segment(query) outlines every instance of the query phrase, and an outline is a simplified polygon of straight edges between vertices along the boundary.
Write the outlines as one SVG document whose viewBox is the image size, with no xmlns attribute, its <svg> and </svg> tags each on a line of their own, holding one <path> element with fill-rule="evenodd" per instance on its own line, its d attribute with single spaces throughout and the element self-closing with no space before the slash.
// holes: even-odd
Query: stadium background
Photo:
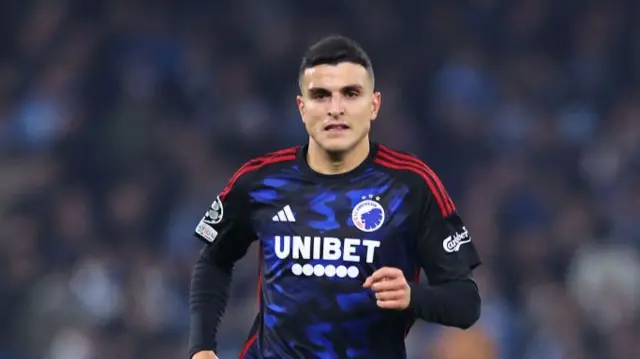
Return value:
<svg viewBox="0 0 640 359">
<path fill-rule="evenodd" d="M 297 66 L 305 47 L 327 34 L 341 32 L 361 42 L 372 57 L 383 98 L 382 116 L 374 125 L 374 139 L 419 154 L 440 174 L 472 231 L 486 265 L 476 274 L 484 297 L 482 319 L 469 333 L 420 324 L 408 339 L 411 358 L 456 359 L 633 359 L 640 353 L 638 310 L 640 299 L 640 86 L 640 1 L 497 0 L 376 2 L 372 1 L 259 1 L 11 0 L 0 6 L 0 359 L 185 358 L 189 275 L 200 245 L 190 234 L 204 210 L 235 169 L 249 157 L 306 140 L 295 106 Z M 233 358 L 239 352 L 256 309 L 255 294 L 256 259 L 253 250 L 237 269 L 231 303 L 220 334 L 221 358 Z"/>
</svg>

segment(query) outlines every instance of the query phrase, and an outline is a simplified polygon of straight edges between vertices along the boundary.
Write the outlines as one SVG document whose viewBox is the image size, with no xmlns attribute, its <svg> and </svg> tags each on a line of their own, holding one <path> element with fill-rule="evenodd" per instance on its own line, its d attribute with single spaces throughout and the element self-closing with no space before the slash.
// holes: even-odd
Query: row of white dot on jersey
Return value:
<svg viewBox="0 0 640 359">
<path fill-rule="evenodd" d="M 308 264 L 303 265 L 296 263 L 292 265 L 291 269 L 294 275 L 299 276 L 303 275 L 308 276 L 315 276 L 320 277 L 324 276 L 328 277 L 332 277 L 336 276 L 340 278 L 350 277 L 351 278 L 357 278 L 359 274 L 359 269 L 355 266 L 351 266 L 347 267 L 343 265 L 336 266 L 332 265 L 326 265 L 326 266 L 319 264 L 314 265 Z"/>
</svg>

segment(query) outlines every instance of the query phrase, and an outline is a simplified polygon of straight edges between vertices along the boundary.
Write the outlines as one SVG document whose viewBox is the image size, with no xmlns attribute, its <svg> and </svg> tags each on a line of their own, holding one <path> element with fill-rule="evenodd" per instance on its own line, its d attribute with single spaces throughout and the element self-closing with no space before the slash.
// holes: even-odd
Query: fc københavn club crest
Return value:
<svg viewBox="0 0 640 359">
<path fill-rule="evenodd" d="M 352 209 L 352 220 L 356 228 L 364 232 L 374 232 L 380 228 L 384 222 L 385 218 L 385 213 L 383 208 L 378 201 L 381 198 L 370 195 L 368 196 L 363 196 L 361 201 Z"/>
<path fill-rule="evenodd" d="M 211 205 L 209 209 L 205 214 L 203 221 L 209 224 L 215 224 L 219 223 L 222 219 L 223 215 L 223 208 L 222 203 L 219 196 L 218 196 Z"/>
</svg>

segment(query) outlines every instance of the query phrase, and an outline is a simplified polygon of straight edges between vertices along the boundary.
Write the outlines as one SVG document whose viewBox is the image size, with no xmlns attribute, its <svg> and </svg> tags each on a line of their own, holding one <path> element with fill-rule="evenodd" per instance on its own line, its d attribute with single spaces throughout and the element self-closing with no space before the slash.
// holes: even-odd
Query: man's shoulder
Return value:
<svg viewBox="0 0 640 359">
<path fill-rule="evenodd" d="M 220 193 L 220 197 L 224 199 L 230 192 L 239 193 L 247 193 L 256 181 L 267 174 L 264 172 L 282 165 L 289 166 L 297 157 L 298 151 L 301 146 L 293 146 L 252 158 L 240 166 L 229 179 L 227 185 Z"/>
<path fill-rule="evenodd" d="M 288 147 L 252 158 L 244 163 L 238 168 L 233 177 L 239 178 L 242 177 L 249 177 L 254 178 L 261 175 L 265 172 L 283 165 L 288 165 L 297 158 L 298 152 L 301 147 L 302 146 L 298 145 L 296 146 Z"/>
<path fill-rule="evenodd" d="M 393 149 L 383 145 L 379 145 L 376 157 L 376 163 L 385 168 L 396 176 L 405 180 L 410 187 L 422 198 L 430 198 L 434 199 L 441 210 L 443 216 L 445 217 L 455 211 L 455 207 L 443 183 L 434 170 L 430 168 L 427 164 L 415 155 L 407 152 Z"/>
<path fill-rule="evenodd" d="M 413 187 L 422 187 L 432 181 L 439 180 L 436 174 L 426 162 L 416 155 L 410 152 L 398 149 L 382 144 L 378 144 L 378 148 L 375 162 L 387 172 L 394 176 L 407 182 Z"/>
</svg>

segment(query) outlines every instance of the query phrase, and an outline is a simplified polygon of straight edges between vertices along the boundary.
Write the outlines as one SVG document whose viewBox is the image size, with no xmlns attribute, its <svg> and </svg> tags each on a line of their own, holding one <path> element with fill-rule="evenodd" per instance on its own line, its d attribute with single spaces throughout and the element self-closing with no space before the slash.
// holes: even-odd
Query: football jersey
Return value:
<svg viewBox="0 0 640 359">
<path fill-rule="evenodd" d="M 288 148 L 247 162 L 235 173 L 196 227 L 196 235 L 206 242 L 216 260 L 234 262 L 243 257 L 254 240 L 259 243 L 259 312 L 240 358 L 252 358 L 406 358 L 404 339 L 416 318 L 409 309 L 402 311 L 379 309 L 372 291 L 362 286 L 366 278 L 381 267 L 396 267 L 402 271 L 409 282 L 418 280 L 422 268 L 431 285 L 466 277 L 480 261 L 469 234 L 443 184 L 429 167 L 412 155 L 371 142 L 370 155 L 355 169 L 345 174 L 325 175 L 314 172 L 306 162 L 307 146 Z"/>
</svg>

